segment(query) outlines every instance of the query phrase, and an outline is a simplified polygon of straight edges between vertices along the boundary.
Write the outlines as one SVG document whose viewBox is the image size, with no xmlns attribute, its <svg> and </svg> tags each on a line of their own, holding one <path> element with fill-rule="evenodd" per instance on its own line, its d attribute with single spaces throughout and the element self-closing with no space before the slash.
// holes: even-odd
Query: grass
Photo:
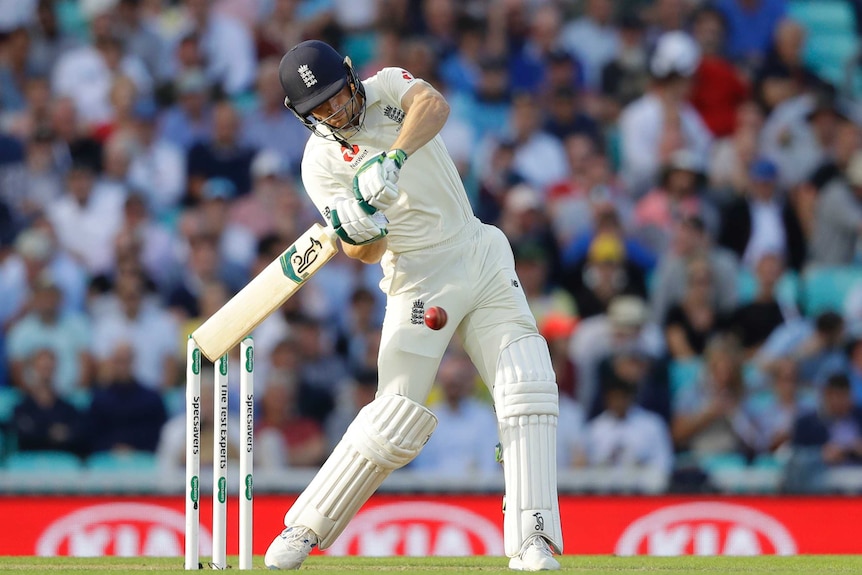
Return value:
<svg viewBox="0 0 862 575">
<path fill-rule="evenodd" d="M 762 575 L 799 574 L 812 575 L 855 574 L 862 573 L 862 556 L 728 557 L 665 557 L 562 556 L 562 572 L 584 575 L 625 574 L 729 574 Z M 346 575 L 390 573 L 430 573 L 441 574 L 454 573 L 513 574 L 506 567 L 506 559 L 497 557 L 427 558 L 405 557 L 368 558 L 311 556 L 300 571 L 316 574 Z M 172 574 L 183 570 L 183 558 L 138 558 L 0 557 L 0 574 L 37 573 L 111 574 L 135 572 Z M 265 571 L 262 556 L 254 559 L 255 571 Z M 236 558 L 232 557 L 229 564 L 236 566 Z"/>
</svg>

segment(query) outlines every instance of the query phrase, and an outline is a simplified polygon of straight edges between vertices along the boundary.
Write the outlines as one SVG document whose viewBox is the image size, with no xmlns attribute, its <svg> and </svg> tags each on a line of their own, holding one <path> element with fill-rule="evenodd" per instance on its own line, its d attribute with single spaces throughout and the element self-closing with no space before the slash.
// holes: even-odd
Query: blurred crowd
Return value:
<svg viewBox="0 0 862 575">
<path fill-rule="evenodd" d="M 452 105 L 443 135 L 479 218 L 503 229 L 513 246 L 519 278 L 550 348 L 561 390 L 558 467 L 648 470 L 676 489 L 707 489 L 714 469 L 781 466 L 793 470 L 789 489 L 811 489 L 825 468 L 862 463 L 862 278 L 859 243 L 862 215 L 862 117 L 852 90 L 819 72 L 805 59 L 808 22 L 789 17 L 790 0 L 0 0 L 0 389 L 16 400 L 3 414 L 3 453 L 61 450 L 86 458 L 100 452 L 152 452 L 159 465 L 181 468 L 184 457 L 184 365 L 186 336 L 320 217 L 304 195 L 298 167 L 309 133 L 283 106 L 277 66 L 284 51 L 305 38 L 324 39 L 349 56 L 363 79 L 386 66 L 399 66 L 437 86 Z M 381 270 L 338 256 L 255 332 L 258 466 L 311 468 L 321 463 L 360 408 L 373 398 L 383 299 L 377 287 Z M 457 478 L 500 472 L 494 457 L 496 421 L 484 386 L 456 341 L 443 361 L 430 405 L 442 423 L 412 467 Z M 204 409 L 204 446 L 212 443 L 211 410 Z M 851 19 L 859 3 L 846 1 Z M 232 377 L 236 410 L 238 377 Z"/>
</svg>

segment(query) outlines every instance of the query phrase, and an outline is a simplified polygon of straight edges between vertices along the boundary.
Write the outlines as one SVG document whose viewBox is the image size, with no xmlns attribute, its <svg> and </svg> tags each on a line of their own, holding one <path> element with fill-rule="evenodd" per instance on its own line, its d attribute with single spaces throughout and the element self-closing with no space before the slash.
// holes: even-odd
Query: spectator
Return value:
<svg viewBox="0 0 862 575">
<path fill-rule="evenodd" d="M 723 55 L 727 30 L 723 14 L 717 9 L 708 5 L 695 12 L 692 25 L 692 33 L 699 46 L 702 57 L 694 77 L 691 101 L 714 137 L 719 138 L 726 137 L 734 131 L 736 110 L 748 97 L 748 86 L 743 76 Z"/>
<path fill-rule="evenodd" d="M 232 291 L 232 285 L 228 282 L 228 278 L 220 264 L 217 247 L 218 243 L 215 236 L 194 231 L 191 237 L 187 238 L 187 256 L 184 263 L 180 267 L 180 274 L 168 292 L 165 300 L 168 308 L 174 316 L 183 319 L 203 317 L 200 303 L 207 286 L 214 283 L 219 283 L 227 291 Z"/>
<path fill-rule="evenodd" d="M 212 236 L 217 239 L 219 262 L 224 277 L 228 279 L 230 285 L 238 289 L 247 282 L 250 267 L 256 251 L 256 239 L 250 231 L 243 227 L 234 223 L 230 219 L 231 204 L 238 193 L 233 182 L 226 178 L 215 177 L 204 181 L 201 191 L 201 200 L 195 211 L 199 233 Z"/>
<path fill-rule="evenodd" d="M 633 296 L 620 296 L 613 299 L 606 313 L 581 320 L 570 342 L 570 351 L 571 357 L 578 369 L 577 376 L 577 401 L 582 406 L 592 406 L 599 388 L 598 371 L 601 361 L 623 347 L 631 347 L 640 351 L 652 358 L 660 358 L 664 353 L 664 341 L 660 330 L 656 324 L 649 321 L 648 312 L 645 302 L 640 298 Z"/>
<path fill-rule="evenodd" d="M 722 206 L 733 200 L 750 187 L 749 172 L 750 166 L 757 158 L 762 129 L 764 122 L 764 112 L 760 105 L 753 100 L 747 100 L 739 104 L 735 111 L 733 132 L 717 141 L 713 147 L 708 168 L 709 189 L 718 204 Z"/>
<path fill-rule="evenodd" d="M 560 7 L 553 3 L 544 3 L 534 7 L 526 16 L 525 20 L 528 26 L 523 42 L 515 45 L 510 56 L 510 70 L 513 90 L 519 93 L 523 92 L 538 95 L 544 85 L 548 85 L 548 67 L 551 60 L 560 58 L 560 56 L 569 57 L 558 51 L 558 40 L 563 19 Z M 569 84 L 573 87 L 577 84 Z"/>
<path fill-rule="evenodd" d="M 798 363 L 800 377 L 805 384 L 821 385 L 829 373 L 845 368 L 845 325 L 842 315 L 832 311 L 825 311 L 813 318 L 803 317 L 788 321 L 773 331 L 761 347 L 754 359 L 760 370 L 769 369 L 776 360 L 786 357 L 793 357 Z"/>
<path fill-rule="evenodd" d="M 779 172 L 779 184 L 785 188 L 796 185 L 812 176 L 824 161 L 833 146 L 838 126 L 847 121 L 848 112 L 835 100 L 834 89 L 828 88 L 813 93 L 803 92 L 784 101 L 771 112 L 763 128 L 761 148 L 763 154 L 775 161 Z"/>
<path fill-rule="evenodd" d="M 298 400 L 298 379 L 290 377 L 286 378 L 280 373 L 278 379 L 271 379 L 264 388 L 260 403 L 260 411 L 255 431 L 262 444 L 273 446 L 279 442 L 283 444 L 281 450 L 287 454 L 286 461 L 290 467 L 319 467 L 328 453 L 328 441 L 320 422 L 301 413 Z"/>
<path fill-rule="evenodd" d="M 22 389 L 26 384 L 25 371 L 34 353 L 40 350 L 50 350 L 52 357 L 52 372 L 50 381 L 57 386 L 54 390 L 57 394 L 64 395 L 90 386 L 95 375 L 93 360 L 89 350 L 91 343 L 91 323 L 89 318 L 79 312 L 64 312 L 62 306 L 62 293 L 58 285 L 47 274 L 39 277 L 34 285 L 28 314 L 11 326 L 8 333 L 7 348 L 12 382 Z"/>
<path fill-rule="evenodd" d="M 662 173 L 657 187 L 652 189 L 638 201 L 634 208 L 633 223 L 636 234 L 653 253 L 661 253 L 667 250 L 670 239 L 671 224 L 675 220 L 683 217 L 700 216 L 711 230 L 716 228 L 718 217 L 714 209 L 703 197 L 702 190 L 705 180 L 704 168 L 697 156 L 690 150 L 678 150 L 672 154 L 662 169 Z"/>
<path fill-rule="evenodd" d="M 115 304 L 106 310 L 104 315 L 96 319 L 93 332 L 93 351 L 101 370 L 106 369 L 116 343 L 122 341 L 133 342 L 134 348 L 132 374 L 136 381 L 148 389 L 160 391 L 171 388 L 176 384 L 179 371 L 176 342 L 178 341 L 177 324 L 155 299 L 146 297 L 144 280 L 140 274 L 132 271 L 117 275 L 114 291 Z"/>
<path fill-rule="evenodd" d="M 170 228 L 162 224 L 151 215 L 143 195 L 133 190 L 126 198 L 124 206 L 124 216 L 122 225 L 116 239 L 116 248 L 117 258 L 121 265 L 124 258 L 124 252 L 131 253 L 130 257 L 137 261 L 148 279 L 154 282 L 161 292 L 166 292 L 173 285 L 180 273 L 177 249 L 177 238 Z"/>
<path fill-rule="evenodd" d="M 547 254 L 540 243 L 527 239 L 513 246 L 515 261 L 515 271 L 537 323 L 541 324 L 544 318 L 553 315 L 574 318 L 577 314 L 575 302 L 570 293 L 554 283 L 551 277 L 551 263 Z"/>
<path fill-rule="evenodd" d="M 727 53 L 730 58 L 737 63 L 749 67 L 760 62 L 765 55 L 773 36 L 774 31 L 786 12 L 786 0 L 719 0 L 716 5 L 724 15 L 728 25 Z"/>
<path fill-rule="evenodd" d="M 576 266 L 587 258 L 593 242 L 598 236 L 607 235 L 618 237 L 622 241 L 627 261 L 627 268 L 631 271 L 632 277 L 640 278 L 654 269 L 657 263 L 655 254 L 642 244 L 632 233 L 628 232 L 624 222 L 625 215 L 621 215 L 620 211 L 626 208 L 625 202 L 614 196 L 612 191 L 601 185 L 592 189 L 587 200 L 591 211 L 591 226 L 579 235 L 569 239 L 568 243 L 562 243 L 566 236 L 558 236 L 563 247 L 562 264 L 566 267 Z M 550 209 L 556 213 L 556 203 L 552 203 Z"/>
<path fill-rule="evenodd" d="M 585 4 L 583 15 L 562 27 L 560 35 L 560 44 L 580 62 L 584 70 L 585 86 L 588 90 L 597 91 L 600 85 L 602 70 L 618 56 L 620 49 L 620 31 L 614 22 L 614 3 L 609 0 L 588 0 Z"/>
<path fill-rule="evenodd" d="M 857 243 L 862 227 L 862 151 L 857 151 L 851 156 L 844 179 L 834 179 L 825 186 L 816 199 L 813 232 L 810 247 L 810 262 L 822 265 L 847 265 L 855 261 Z"/>
<path fill-rule="evenodd" d="M 755 73 L 755 88 L 758 95 L 768 109 L 773 110 L 783 101 L 787 94 L 805 93 L 830 87 L 805 63 L 805 53 L 806 31 L 801 23 L 785 18 L 778 23 L 771 46 L 762 65 L 758 67 Z"/>
<path fill-rule="evenodd" d="M 810 389 L 800 381 L 796 362 L 792 359 L 788 358 L 775 362 L 767 375 L 768 390 L 765 397 L 749 397 L 749 408 L 755 415 L 758 427 L 763 432 L 768 450 L 778 456 L 789 446 L 795 422 L 799 417 L 816 408 L 816 399 L 809 393 Z"/>
<path fill-rule="evenodd" d="M 757 288 L 753 301 L 741 305 L 734 311 L 729 320 L 730 330 L 739 338 L 746 359 L 753 357 L 772 332 L 784 323 L 788 319 L 798 317 L 794 302 L 780 301 L 776 290 L 778 283 L 784 272 L 783 257 L 779 254 L 766 252 L 760 257 L 755 266 L 755 273 Z"/>
<path fill-rule="evenodd" d="M 179 7 L 179 15 L 181 19 L 181 38 L 192 32 L 197 38 L 200 49 L 204 56 L 206 64 L 206 73 L 210 82 L 219 86 L 223 92 L 231 96 L 236 96 L 248 90 L 253 84 L 257 66 L 255 46 L 251 32 L 238 20 L 231 16 L 212 9 L 211 3 L 205 0 L 183 0 Z"/>
<path fill-rule="evenodd" d="M 847 348 L 848 369 L 847 374 L 851 384 L 851 390 L 854 406 L 858 407 L 862 407 L 862 337 L 856 336 L 848 343 Z"/>
<path fill-rule="evenodd" d="M 325 428 L 328 444 L 328 449 L 331 450 L 342 439 L 350 424 L 356 416 L 360 409 L 372 401 L 376 395 L 378 381 L 376 370 L 372 371 L 365 371 L 356 375 L 337 397 L 334 409 L 326 419 Z"/>
<path fill-rule="evenodd" d="M 591 243 L 587 258 L 566 271 L 562 283 L 574 298 L 579 316 L 585 318 L 604 313 L 613 299 L 621 295 L 630 295 L 645 296 L 643 276 L 631 262 L 627 260 L 624 242 L 615 234 L 605 232 L 596 236 Z"/>
<path fill-rule="evenodd" d="M 471 128 L 477 140 L 481 142 L 487 137 L 501 137 L 510 115 L 511 105 L 511 87 L 507 61 L 503 57 L 485 54 L 479 62 L 479 75 L 477 80 L 475 94 L 462 92 L 453 94 L 451 106 L 451 116 L 467 123 Z"/>
<path fill-rule="evenodd" d="M 557 380 L 560 396 L 568 396 L 573 402 L 577 394 L 577 370 L 568 350 L 572 336 L 577 328 L 578 320 L 573 316 L 557 313 L 549 313 L 538 322 L 539 332 L 546 340 L 550 349 L 551 359 Z M 581 419 L 583 419 L 582 409 L 578 407 L 581 412 Z"/>
<path fill-rule="evenodd" d="M 710 457 L 731 454 L 750 456 L 762 449 L 764 444 L 762 430 L 757 429 L 756 420 L 746 405 L 746 392 L 742 374 L 742 360 L 739 349 L 733 338 L 725 336 L 712 339 L 704 353 L 704 373 L 700 379 L 678 391 L 673 401 L 672 434 L 677 449 L 690 451 L 699 465 L 707 464 Z"/>
<path fill-rule="evenodd" d="M 787 266 L 797 273 L 801 273 L 809 262 L 810 248 L 814 234 L 814 229 L 816 218 L 816 207 L 818 192 L 814 184 L 808 181 L 804 181 L 788 191 L 785 201 L 783 215 L 787 233 L 787 250 L 785 257 Z"/>
<path fill-rule="evenodd" d="M 185 200 L 188 205 L 195 205 L 203 199 L 204 183 L 213 178 L 225 178 L 233 184 L 236 196 L 246 195 L 251 189 L 250 169 L 256 150 L 243 144 L 239 138 L 240 119 L 237 110 L 230 101 L 221 101 L 215 105 L 213 113 L 213 129 L 212 138 L 207 141 L 200 141 L 192 145 L 187 154 L 187 168 L 188 186 Z"/>
<path fill-rule="evenodd" d="M 333 351 L 329 337 L 320 321 L 308 316 L 298 316 L 291 321 L 292 338 L 302 362 L 299 371 L 301 384 L 315 391 L 319 396 L 319 401 L 301 404 L 302 413 L 323 422 L 332 410 L 335 399 L 343 386 L 348 383 L 350 374 L 344 362 Z"/>
<path fill-rule="evenodd" d="M 64 173 L 71 168 L 74 163 L 78 162 L 92 166 L 95 171 L 101 170 L 102 152 L 102 142 L 93 137 L 88 126 L 82 120 L 80 114 L 76 111 L 75 102 L 68 96 L 54 96 L 51 101 L 49 113 L 50 128 L 55 137 L 54 154 L 57 159 L 59 169 Z"/>
<path fill-rule="evenodd" d="M 481 477 L 499 473 L 499 468 L 493 456 L 493 449 L 497 436 L 497 425 L 493 408 L 475 397 L 477 380 L 475 370 L 466 355 L 450 352 L 442 359 L 437 376 L 437 383 L 442 393 L 440 401 L 429 404 L 429 409 L 438 417 L 438 427 L 421 452 L 408 467 L 425 475 L 458 479 Z"/>
<path fill-rule="evenodd" d="M 0 109 L 5 113 L 10 112 L 14 113 L 19 112 L 26 107 L 25 90 L 26 77 L 31 73 L 28 58 L 30 43 L 30 38 L 25 21 L 19 17 L 18 21 L 4 22 L 0 31 Z"/>
<path fill-rule="evenodd" d="M 621 170 L 630 191 L 634 196 L 639 196 L 653 185 L 661 169 L 676 151 L 683 149 L 691 151 L 699 166 L 705 165 L 712 142 L 711 134 L 696 110 L 688 102 L 692 80 L 700 59 L 699 50 L 691 37 L 684 33 L 676 31 L 661 37 L 650 60 L 649 69 L 652 81 L 647 93 L 624 107 L 619 120 L 621 143 Z"/>
<path fill-rule="evenodd" d="M 547 100 L 547 117 L 544 124 L 544 131 L 562 141 L 573 135 L 584 135 L 592 140 L 596 147 L 600 147 L 603 142 L 601 129 L 597 121 L 583 110 L 581 98 L 575 88 L 568 86 L 560 86 L 550 90 Z"/>
<path fill-rule="evenodd" d="M 670 306 L 663 323 L 669 353 L 672 358 L 678 360 L 693 359 L 703 354 L 710 339 L 724 330 L 727 324 L 727 317 L 715 309 L 714 283 L 709 261 L 702 257 L 689 260 L 686 270 L 686 294 L 680 302 Z"/>
<path fill-rule="evenodd" d="M 626 13 L 621 16 L 619 24 L 619 48 L 616 56 L 601 69 L 601 91 L 604 110 L 602 116 L 615 121 L 620 109 L 625 107 L 646 92 L 649 81 L 647 50 L 645 44 L 645 24 L 634 14 Z"/>
<path fill-rule="evenodd" d="M 63 294 L 62 303 L 64 311 L 83 311 L 87 277 L 84 269 L 57 244 L 49 224 L 43 219 L 39 219 L 15 237 L 12 251 L 0 263 L 0 284 L 3 288 L 3 296 L 0 300 L 0 325 L 5 331 L 13 321 L 28 313 L 27 303 L 36 280 L 46 275 L 56 282 Z"/>
<path fill-rule="evenodd" d="M 304 206 L 298 194 L 291 175 L 278 152 L 271 150 L 261 150 L 255 156 L 251 165 L 252 189 L 250 193 L 231 202 L 229 224 L 237 225 L 248 231 L 259 241 L 272 235 L 286 244 L 292 242 L 305 230 L 301 227 L 305 221 Z"/>
<path fill-rule="evenodd" d="M 547 210 L 556 237 L 564 252 L 564 263 L 569 264 L 583 257 L 592 238 L 601 226 L 600 220 L 609 213 L 613 213 L 618 225 L 628 228 L 631 218 L 632 204 L 623 187 L 613 171 L 608 158 L 599 150 L 595 142 L 585 134 L 576 133 L 565 137 L 564 142 L 571 170 L 569 178 L 554 184 L 548 189 Z M 627 238 L 627 246 L 632 252 L 636 249 Z"/>
<path fill-rule="evenodd" d="M 530 242 L 539 245 L 548 257 L 549 269 L 549 281 L 554 282 L 558 281 L 560 270 L 560 259 L 557 241 L 552 231 L 541 196 L 535 189 L 526 184 L 518 184 L 505 191 L 503 199 L 503 208 L 499 220 L 496 224 L 506 235 L 512 243 Z"/>
<path fill-rule="evenodd" d="M 341 315 L 339 324 L 335 328 L 335 335 L 334 350 L 347 364 L 351 372 L 355 374 L 364 370 L 364 360 L 367 348 L 373 345 L 374 334 L 378 331 L 382 322 L 381 307 L 375 293 L 364 286 L 357 286 L 350 296 L 348 309 Z"/>
<path fill-rule="evenodd" d="M 54 377 L 56 363 L 54 354 L 49 349 L 42 349 L 35 352 L 30 358 L 23 372 L 23 387 L 24 397 L 14 409 L 11 425 L 11 430 L 16 439 L 18 451 L 65 451 L 80 455 L 84 455 L 86 447 L 81 413 L 70 403 L 61 397 L 56 390 L 57 386 Z"/>
<path fill-rule="evenodd" d="M 835 374 L 828 378 L 822 390 L 820 406 L 817 411 L 803 415 L 796 420 L 792 436 L 793 456 L 786 469 L 786 489 L 796 491 L 822 491 L 825 487 L 823 474 L 827 469 L 845 465 L 859 465 L 862 461 L 862 408 L 854 407 L 848 377 L 843 374 Z"/>
<path fill-rule="evenodd" d="M 718 237 L 719 244 L 733 251 L 745 267 L 754 270 L 757 262 L 764 253 L 787 253 L 788 249 L 792 214 L 787 208 L 777 187 L 778 173 L 776 165 L 768 159 L 762 158 L 752 164 L 749 174 L 751 184 L 744 196 L 730 203 L 723 212 Z"/>
<path fill-rule="evenodd" d="M 119 229 L 122 218 L 124 196 L 117 188 L 103 187 L 97 188 L 94 168 L 86 162 L 76 162 L 68 173 L 66 180 L 66 190 L 63 196 L 49 208 L 47 215 L 56 233 L 59 243 L 70 255 L 83 264 L 87 271 L 93 275 L 110 272 L 114 264 L 113 241 Z"/>
<path fill-rule="evenodd" d="M 41 76 L 47 76 L 53 66 L 59 59 L 61 55 L 70 51 L 78 45 L 79 41 L 70 34 L 63 30 L 58 18 L 54 0 L 38 0 L 35 9 L 35 18 L 30 27 L 30 45 L 28 58 L 30 67 L 34 74 Z"/>
<path fill-rule="evenodd" d="M 634 342 L 626 342 L 615 348 L 598 363 L 597 370 L 597 379 L 601 384 L 611 380 L 618 380 L 632 386 L 634 394 L 634 404 L 659 416 L 669 424 L 671 416 L 671 398 L 668 383 L 667 362 L 662 358 L 651 356 L 642 346 Z M 593 419 L 607 408 L 603 394 L 597 392 L 593 397 L 593 401 L 586 411 L 587 419 Z"/>
<path fill-rule="evenodd" d="M 673 467 L 673 451 L 668 425 L 661 417 L 634 404 L 637 388 L 626 381 L 611 376 L 602 384 L 602 393 L 606 409 L 586 425 L 586 442 L 589 465 L 638 474 L 646 481 L 659 476 L 661 485 L 666 485 Z"/>
<path fill-rule="evenodd" d="M 708 262 L 715 287 L 714 293 L 716 310 L 720 313 L 730 313 L 737 305 L 737 289 L 738 265 L 735 256 L 726 249 L 713 245 L 703 220 L 700 216 L 685 216 L 673 224 L 669 249 L 662 253 L 652 281 L 650 305 L 653 317 L 664 318 L 669 308 L 684 299 L 687 283 L 687 267 L 691 260 L 704 257 Z"/>
<path fill-rule="evenodd" d="M 210 141 L 213 133 L 213 114 L 210 91 L 211 87 L 201 70 L 193 68 L 178 75 L 175 83 L 176 101 L 165 113 L 159 126 L 159 138 L 177 146 L 185 153 L 197 143 Z"/>
<path fill-rule="evenodd" d="M 831 147 L 828 151 L 823 161 L 809 179 L 819 190 L 836 178 L 840 178 L 845 174 L 853 155 L 862 145 L 862 127 L 855 121 L 855 114 L 838 115 L 838 124 L 835 129 L 835 135 L 832 141 Z"/>
<path fill-rule="evenodd" d="M 285 173 L 298 174 L 302 153 L 309 133 L 284 106 L 284 97 L 278 74 L 278 59 L 271 58 L 260 62 L 257 79 L 257 101 L 255 107 L 243 116 L 241 124 L 241 141 L 246 147 L 256 150 L 271 150 L 277 152 Z"/>
<path fill-rule="evenodd" d="M 54 155 L 54 135 L 47 129 L 38 129 L 27 142 L 25 164 L 19 182 L 3 181 L 4 195 L 15 214 L 15 219 L 19 222 L 30 224 L 33 220 L 46 213 L 52 204 L 63 195 L 63 180 L 56 157 Z M 20 193 L 13 197 L 16 191 Z"/>
<path fill-rule="evenodd" d="M 513 99 L 507 135 L 513 140 L 515 145 L 513 167 L 524 180 L 539 193 L 541 197 L 545 197 L 549 186 L 568 177 L 569 169 L 564 150 L 560 141 L 542 129 L 542 118 L 537 99 L 532 95 L 525 93 L 519 93 Z"/>
<path fill-rule="evenodd" d="M 118 35 L 123 39 L 125 53 L 135 56 L 144 64 L 150 77 L 156 78 L 160 71 L 165 51 L 167 47 L 162 36 L 152 20 L 146 15 L 144 3 L 139 0 L 120 0 L 116 12 L 117 20 L 115 24 Z"/>
<path fill-rule="evenodd" d="M 83 45 L 60 55 L 52 70 L 52 90 L 55 94 L 72 98 L 82 122 L 92 129 L 111 121 L 115 114 L 109 99 L 111 87 L 116 76 L 121 74 L 130 77 L 141 95 L 150 95 L 153 87 L 153 80 L 142 61 L 134 55 L 123 52 L 122 38 L 115 26 L 114 13 L 117 1 L 113 0 L 109 2 L 88 2 L 82 7 L 89 24 L 93 43 Z M 82 82 L 83 77 L 88 81 Z"/>
<path fill-rule="evenodd" d="M 140 99 L 134 105 L 132 128 L 136 147 L 128 168 L 128 184 L 145 197 L 148 210 L 157 218 L 164 218 L 173 215 L 179 204 L 185 191 L 186 177 L 185 152 L 178 146 L 158 134 L 159 110 L 151 99 Z"/>
<path fill-rule="evenodd" d="M 162 427 L 167 419 L 167 413 L 160 394 L 152 389 L 142 386 L 135 378 L 132 372 L 135 352 L 130 342 L 119 341 L 114 344 L 107 361 L 103 363 L 98 385 L 94 389 L 89 409 L 86 416 L 89 433 L 89 449 L 93 452 L 109 451 L 118 452 L 136 451 L 155 452 Z"/>
</svg>

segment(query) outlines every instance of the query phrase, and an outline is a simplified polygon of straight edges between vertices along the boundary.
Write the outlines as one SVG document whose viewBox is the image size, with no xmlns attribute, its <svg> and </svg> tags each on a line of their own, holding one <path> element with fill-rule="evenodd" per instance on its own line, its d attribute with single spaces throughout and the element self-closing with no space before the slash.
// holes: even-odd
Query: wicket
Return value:
<svg viewBox="0 0 862 575">
<path fill-rule="evenodd" d="M 201 405 L 201 351 L 193 338 L 189 336 L 187 347 L 186 386 L 186 459 L 185 512 L 185 569 L 199 569 L 200 490 L 201 409 L 207 407 Z M 240 341 L 240 356 L 242 364 L 240 371 L 240 406 L 239 421 L 242 434 L 240 445 L 239 470 L 239 569 L 252 569 L 253 452 L 254 422 L 254 344 L 250 336 Z M 214 363 L 213 498 L 213 521 L 212 526 L 213 544 L 211 565 L 213 569 L 227 569 L 227 475 L 229 442 L 228 431 L 228 357 L 226 353 Z"/>
</svg>

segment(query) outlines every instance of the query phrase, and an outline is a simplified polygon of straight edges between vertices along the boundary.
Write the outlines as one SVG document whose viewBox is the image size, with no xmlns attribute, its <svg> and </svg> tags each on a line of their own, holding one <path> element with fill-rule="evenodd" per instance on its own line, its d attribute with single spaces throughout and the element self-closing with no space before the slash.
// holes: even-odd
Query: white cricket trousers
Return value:
<svg viewBox="0 0 862 575">
<path fill-rule="evenodd" d="M 525 335 L 537 333 L 536 323 L 514 268 L 514 258 L 509 241 L 500 229 L 474 220 L 453 238 L 424 249 L 392 255 L 384 264 L 385 277 L 381 285 L 388 295 L 378 360 L 379 382 L 378 395 L 400 394 L 424 405 L 434 382 L 441 359 L 456 331 L 485 384 L 492 389 L 500 351 L 511 341 Z M 448 313 L 448 323 L 437 332 L 424 325 L 424 311 L 433 306 L 440 306 Z"/>
</svg>

